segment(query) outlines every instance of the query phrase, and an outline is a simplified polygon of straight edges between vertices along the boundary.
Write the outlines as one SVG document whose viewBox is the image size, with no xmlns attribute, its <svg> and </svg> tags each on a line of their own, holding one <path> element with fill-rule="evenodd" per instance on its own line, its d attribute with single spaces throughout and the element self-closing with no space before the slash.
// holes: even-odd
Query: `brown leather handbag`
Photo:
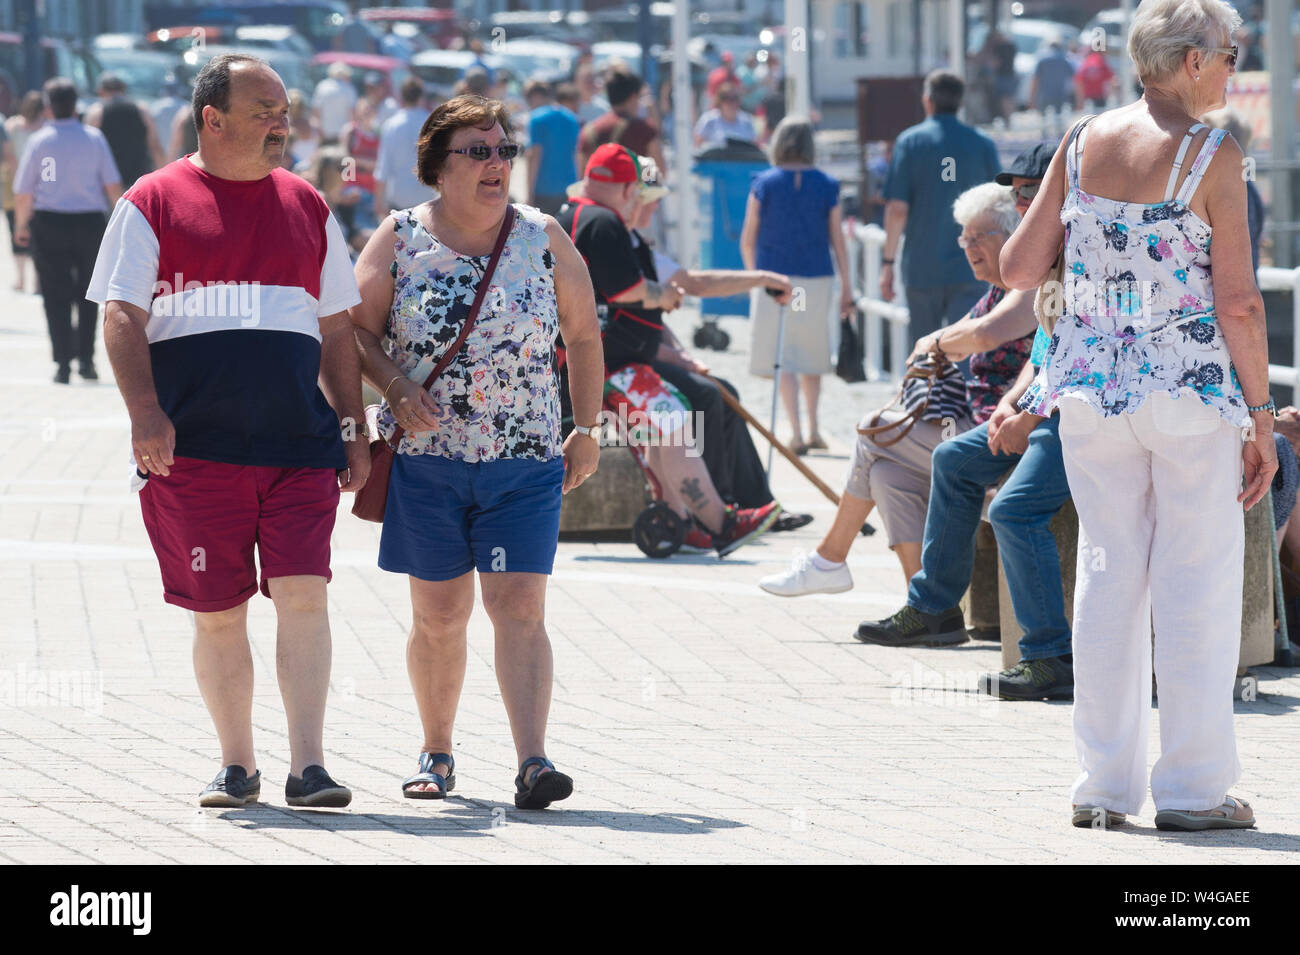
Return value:
<svg viewBox="0 0 1300 955">
<path fill-rule="evenodd" d="M 371 470 L 367 482 L 355 495 L 352 514 L 364 520 L 382 524 L 385 515 L 391 472 L 396 451 L 406 430 L 399 425 L 395 429 L 389 442 L 381 437 L 370 442 Z M 422 386 L 425 390 L 429 389 L 460 351 L 474 325 L 516 215 L 513 205 L 507 205 L 506 213 L 485 271 L 479 282 L 475 297 L 458 336 L 439 359 Z"/>
<path fill-rule="evenodd" d="M 945 415 L 956 417 L 959 410 L 952 405 L 952 397 L 936 395 L 936 391 L 944 388 L 945 384 L 961 382 L 961 389 L 964 393 L 965 384 L 958 367 L 943 357 L 921 356 L 907 369 L 897 395 L 874 415 L 869 427 L 856 429 L 860 435 L 870 437 L 878 447 L 888 447 L 903 439 L 912 429 L 916 421 Z M 877 423 L 882 415 L 895 405 L 902 405 L 906 413 L 901 419 L 882 425 Z M 896 430 L 896 434 L 883 440 L 878 436 Z"/>
</svg>

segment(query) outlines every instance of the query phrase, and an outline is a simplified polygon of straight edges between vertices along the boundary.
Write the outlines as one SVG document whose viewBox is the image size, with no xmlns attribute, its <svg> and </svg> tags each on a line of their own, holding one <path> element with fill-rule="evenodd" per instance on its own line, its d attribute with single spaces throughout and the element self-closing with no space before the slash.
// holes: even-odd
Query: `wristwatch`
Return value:
<svg viewBox="0 0 1300 955">
<path fill-rule="evenodd" d="M 600 432 L 599 423 L 591 426 L 583 426 L 575 425 L 573 430 L 578 433 L 591 438 L 599 445 L 601 440 L 601 436 Z"/>
</svg>

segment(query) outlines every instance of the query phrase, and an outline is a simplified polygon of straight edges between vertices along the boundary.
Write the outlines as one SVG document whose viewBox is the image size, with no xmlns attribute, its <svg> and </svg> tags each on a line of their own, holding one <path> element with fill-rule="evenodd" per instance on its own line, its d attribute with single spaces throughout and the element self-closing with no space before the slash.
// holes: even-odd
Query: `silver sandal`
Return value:
<svg viewBox="0 0 1300 955">
<path fill-rule="evenodd" d="M 1162 810 L 1156 813 L 1155 824 L 1160 830 L 1199 831 L 1213 829 L 1241 829 L 1254 828 L 1256 822 L 1252 811 L 1248 819 L 1235 819 L 1237 809 L 1241 808 L 1250 809 L 1250 804 L 1245 801 L 1229 795 L 1220 806 L 1208 811 L 1208 815 L 1200 814 L 1201 811 L 1175 810 Z"/>
</svg>

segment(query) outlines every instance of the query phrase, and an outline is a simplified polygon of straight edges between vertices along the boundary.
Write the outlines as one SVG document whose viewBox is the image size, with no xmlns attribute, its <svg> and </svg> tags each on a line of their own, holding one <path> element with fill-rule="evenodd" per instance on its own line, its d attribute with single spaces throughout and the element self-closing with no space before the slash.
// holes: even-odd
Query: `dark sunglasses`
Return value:
<svg viewBox="0 0 1300 955">
<path fill-rule="evenodd" d="M 1228 58 L 1229 67 L 1235 68 L 1237 63 L 1238 55 L 1238 46 L 1234 45 L 1229 48 L 1210 48 L 1207 52 L 1216 53 L 1224 53 Z"/>
<path fill-rule="evenodd" d="M 491 158 L 494 151 L 499 158 L 505 161 L 510 161 L 517 157 L 521 147 L 515 143 L 501 143 L 494 147 L 490 147 L 485 144 L 476 144 L 466 148 L 447 150 L 451 153 L 463 154 L 476 161 L 485 161 Z"/>
<path fill-rule="evenodd" d="M 1014 194 L 1027 201 L 1032 201 L 1041 187 L 1041 183 L 1032 183 L 1024 184 L 1012 190 Z"/>
</svg>

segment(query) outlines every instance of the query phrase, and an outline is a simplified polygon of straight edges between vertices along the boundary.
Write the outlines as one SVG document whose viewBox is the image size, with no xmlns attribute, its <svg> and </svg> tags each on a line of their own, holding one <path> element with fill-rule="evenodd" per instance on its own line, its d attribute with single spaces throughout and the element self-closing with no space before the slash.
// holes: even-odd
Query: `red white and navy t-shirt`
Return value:
<svg viewBox="0 0 1300 955">
<path fill-rule="evenodd" d="M 96 302 L 123 301 L 149 311 L 147 334 L 158 400 L 176 429 L 176 455 L 242 465 L 341 468 L 347 465 L 337 417 L 318 387 L 321 355 L 320 317 L 343 311 L 361 301 L 343 234 L 321 196 L 306 182 L 282 168 L 255 182 L 219 179 L 183 158 L 141 178 L 117 203 L 103 239 L 86 298 Z"/>
</svg>

